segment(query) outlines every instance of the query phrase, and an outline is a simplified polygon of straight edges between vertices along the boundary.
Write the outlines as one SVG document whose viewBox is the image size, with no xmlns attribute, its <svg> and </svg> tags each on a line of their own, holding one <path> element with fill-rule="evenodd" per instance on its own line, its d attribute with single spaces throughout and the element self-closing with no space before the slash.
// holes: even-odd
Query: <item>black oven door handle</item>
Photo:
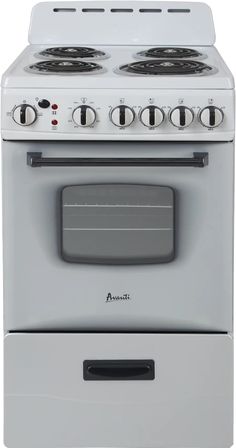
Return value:
<svg viewBox="0 0 236 448">
<path fill-rule="evenodd" d="M 208 165 L 208 152 L 199 152 L 193 153 L 193 157 L 186 158 L 188 157 L 152 158 L 138 158 L 134 157 L 122 158 L 111 157 L 113 158 L 102 157 L 98 158 L 90 157 L 43 157 L 42 152 L 27 152 L 27 164 L 30 166 L 35 168 L 40 167 L 191 167 L 202 168 Z"/>
</svg>

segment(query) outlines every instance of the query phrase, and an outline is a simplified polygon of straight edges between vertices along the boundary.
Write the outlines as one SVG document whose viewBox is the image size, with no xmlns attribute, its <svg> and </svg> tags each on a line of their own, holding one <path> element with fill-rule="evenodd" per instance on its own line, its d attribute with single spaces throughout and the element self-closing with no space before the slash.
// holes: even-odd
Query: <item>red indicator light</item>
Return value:
<svg viewBox="0 0 236 448">
<path fill-rule="evenodd" d="M 53 110 L 57 110 L 58 109 L 58 105 L 56 104 L 52 104 L 52 106 L 51 106 Z"/>
<path fill-rule="evenodd" d="M 51 121 L 51 123 L 54 127 L 55 126 L 58 124 L 58 121 L 54 119 L 54 120 Z"/>
</svg>

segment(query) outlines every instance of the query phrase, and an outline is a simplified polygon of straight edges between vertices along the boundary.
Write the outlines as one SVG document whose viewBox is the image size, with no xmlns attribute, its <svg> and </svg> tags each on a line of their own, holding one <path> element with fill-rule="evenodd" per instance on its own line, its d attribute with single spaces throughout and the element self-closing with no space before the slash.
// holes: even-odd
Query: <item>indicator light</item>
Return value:
<svg viewBox="0 0 236 448">
<path fill-rule="evenodd" d="M 58 121 L 54 119 L 54 120 L 51 121 L 51 123 L 54 127 L 55 126 L 58 124 Z"/>
<path fill-rule="evenodd" d="M 58 109 L 58 105 L 56 104 L 52 104 L 52 106 L 51 106 L 53 110 L 57 110 Z"/>
</svg>

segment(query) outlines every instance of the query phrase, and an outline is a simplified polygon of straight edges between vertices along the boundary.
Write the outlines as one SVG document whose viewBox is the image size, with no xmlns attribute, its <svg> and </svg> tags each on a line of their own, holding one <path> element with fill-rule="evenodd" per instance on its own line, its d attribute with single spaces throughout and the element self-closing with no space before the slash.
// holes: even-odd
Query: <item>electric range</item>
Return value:
<svg viewBox="0 0 236 448">
<path fill-rule="evenodd" d="M 233 347 L 233 213 L 234 171 L 234 82 L 231 72 L 214 46 L 215 33 L 211 10 L 206 4 L 192 2 L 94 1 L 40 3 L 33 8 L 29 34 L 29 44 L 2 77 L 3 231 L 4 259 L 5 401 L 5 445 L 11 448 L 29 448 L 33 445 L 76 447 L 211 447 L 232 445 Z"/>
</svg>

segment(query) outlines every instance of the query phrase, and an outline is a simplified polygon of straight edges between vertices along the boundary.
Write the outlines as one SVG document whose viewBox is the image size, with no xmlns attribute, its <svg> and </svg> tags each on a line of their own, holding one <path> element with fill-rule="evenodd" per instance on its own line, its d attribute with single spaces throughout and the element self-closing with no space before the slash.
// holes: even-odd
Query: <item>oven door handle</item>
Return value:
<svg viewBox="0 0 236 448">
<path fill-rule="evenodd" d="M 114 157 L 110 158 L 78 157 L 43 157 L 42 152 L 27 152 L 27 164 L 32 167 L 36 168 L 41 167 L 189 167 L 202 168 L 208 165 L 208 152 L 199 152 L 193 153 L 193 157 L 189 157 L 157 158 L 138 158 L 134 157 L 130 158 L 118 158 Z"/>
</svg>

